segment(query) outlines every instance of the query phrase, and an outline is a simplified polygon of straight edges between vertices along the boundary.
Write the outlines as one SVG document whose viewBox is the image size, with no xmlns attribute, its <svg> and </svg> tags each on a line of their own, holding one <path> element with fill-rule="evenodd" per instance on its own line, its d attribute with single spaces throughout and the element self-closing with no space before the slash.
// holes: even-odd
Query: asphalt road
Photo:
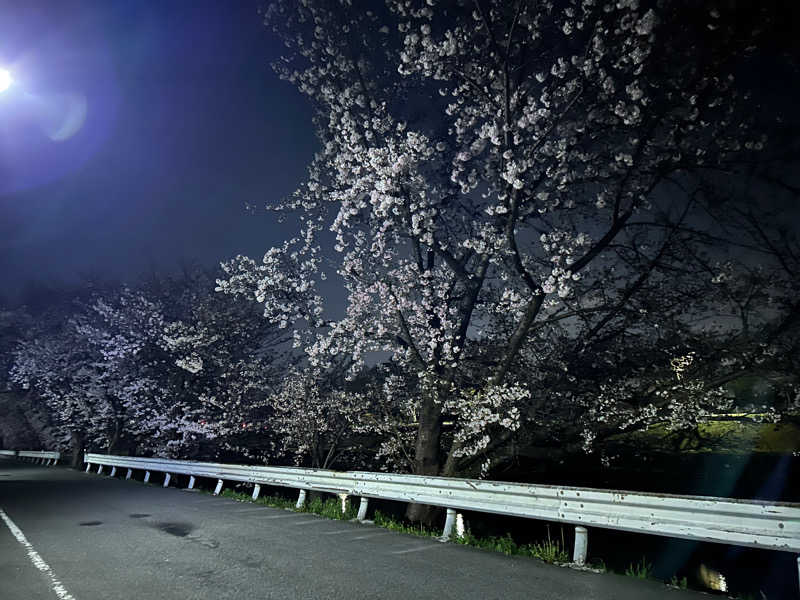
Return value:
<svg viewBox="0 0 800 600">
<path fill-rule="evenodd" d="M 363 524 L 337 521 L 186 491 L 72 471 L 64 468 L 0 462 L 0 600 L 57 600 L 288 599 L 498 599 L 555 600 L 586 599 L 632 600 L 701 598 L 699 593 L 675 590 L 654 582 L 607 574 L 601 575 L 552 566 L 532 559 L 516 557 L 401 534 Z"/>
</svg>

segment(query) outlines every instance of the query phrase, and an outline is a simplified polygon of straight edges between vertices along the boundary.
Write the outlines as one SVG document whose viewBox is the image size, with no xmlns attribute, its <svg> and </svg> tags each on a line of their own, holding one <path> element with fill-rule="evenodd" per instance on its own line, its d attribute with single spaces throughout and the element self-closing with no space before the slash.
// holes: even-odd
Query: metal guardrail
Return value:
<svg viewBox="0 0 800 600">
<path fill-rule="evenodd" d="M 365 521 L 369 498 L 421 503 L 446 508 L 447 512 L 442 541 L 452 537 L 458 509 L 540 519 L 577 525 L 573 561 L 584 565 L 588 543 L 587 526 L 687 539 L 800 553 L 800 504 L 699 496 L 687 496 L 464 479 L 367 472 L 342 472 L 327 470 L 261 466 L 252 466 L 93 454 L 85 454 L 86 472 L 96 465 L 98 474 L 102 474 L 104 466 L 110 466 L 112 477 L 118 468 L 127 468 L 126 480 L 136 468 L 145 471 L 145 481 L 149 481 L 152 472 L 165 473 L 163 486 L 167 487 L 173 474 L 189 475 L 189 488 L 193 488 L 197 477 L 217 479 L 215 494 L 219 494 L 226 480 L 254 483 L 253 499 L 258 498 L 261 484 L 300 489 L 297 507 L 304 505 L 307 490 L 335 493 L 341 497 L 344 510 L 347 495 L 361 497 L 357 520 Z"/>
<path fill-rule="evenodd" d="M 34 451 L 12 450 L 0 450 L 0 456 L 10 457 L 22 459 L 48 465 L 55 465 L 60 459 L 60 452 L 54 451 Z"/>
<path fill-rule="evenodd" d="M 93 464 L 98 466 L 98 473 L 102 473 L 102 466 L 112 466 L 112 472 L 116 475 L 116 468 L 126 468 L 130 471 L 136 469 L 145 471 L 145 478 L 149 481 L 149 472 L 160 472 L 170 476 L 177 474 L 188 475 L 193 478 L 201 477 L 226 481 L 233 481 L 293 488 L 333 493 L 344 493 L 353 488 L 355 479 L 351 473 L 314 469 L 283 467 L 253 466 L 174 460 L 169 459 L 129 457 L 97 454 L 86 454 L 87 473 Z M 190 487 L 195 483 L 192 479 Z"/>
</svg>

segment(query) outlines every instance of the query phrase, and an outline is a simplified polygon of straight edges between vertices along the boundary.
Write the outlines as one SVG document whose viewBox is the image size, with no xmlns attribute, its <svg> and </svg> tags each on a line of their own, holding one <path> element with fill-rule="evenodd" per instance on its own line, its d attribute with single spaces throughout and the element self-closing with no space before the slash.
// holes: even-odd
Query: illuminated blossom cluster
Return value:
<svg viewBox="0 0 800 600">
<path fill-rule="evenodd" d="M 625 347 L 646 349 L 648 336 L 693 336 L 689 322 L 714 314 L 708 288 L 719 274 L 702 266 L 708 235 L 726 245 L 723 221 L 709 220 L 703 194 L 705 170 L 725 171 L 767 142 L 747 121 L 746 96 L 722 57 L 742 54 L 761 30 L 739 31 L 736 18 L 717 19 L 699 4 L 585 0 L 507 2 L 496 0 L 454 5 L 420 0 L 387 0 L 385 10 L 364 11 L 344 0 L 335 2 L 274 2 L 265 13 L 266 24 L 286 43 L 287 54 L 274 67 L 313 104 L 321 148 L 309 166 L 308 177 L 292 197 L 269 205 L 282 218 L 299 218 L 300 238 L 268 250 L 261 262 L 240 256 L 227 263 L 217 289 L 230 295 L 252 297 L 262 304 L 266 316 L 286 326 L 313 366 L 327 370 L 340 357 L 348 357 L 350 379 L 357 377 L 366 357 L 382 352 L 411 382 L 417 429 L 412 468 L 421 474 L 467 472 L 529 426 L 549 417 L 552 436 L 563 422 L 577 427 L 589 413 L 617 428 L 626 424 L 611 415 L 621 404 L 598 393 L 597 380 L 625 388 Z M 639 423 L 663 417 L 682 425 L 694 422 L 686 410 L 700 392 L 685 403 L 667 396 L 658 400 L 658 410 L 642 409 Z M 347 297 L 343 316 L 328 317 L 318 289 L 324 277 L 341 286 Z M 607 339 L 623 349 L 610 351 Z"/>
</svg>

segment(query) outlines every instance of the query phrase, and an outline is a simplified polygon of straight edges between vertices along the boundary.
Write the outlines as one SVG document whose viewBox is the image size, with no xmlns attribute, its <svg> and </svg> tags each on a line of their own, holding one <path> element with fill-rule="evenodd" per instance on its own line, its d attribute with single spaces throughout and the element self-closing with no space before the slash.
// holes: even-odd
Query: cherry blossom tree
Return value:
<svg viewBox="0 0 800 600">
<path fill-rule="evenodd" d="M 267 321 L 257 319 L 252 302 L 231 302 L 215 293 L 213 279 L 204 273 L 193 272 L 175 285 L 177 291 L 171 294 L 171 311 L 175 318 L 165 323 L 160 335 L 160 346 L 167 354 L 166 362 L 176 373 L 172 388 L 175 400 L 173 421 L 166 427 L 174 429 L 176 437 L 170 444 L 179 454 L 195 448 L 202 442 L 213 442 L 219 449 L 262 461 L 275 459 L 269 445 L 274 443 L 273 407 L 268 398 L 284 378 L 293 361 L 286 333 Z"/>
<path fill-rule="evenodd" d="M 764 148 L 768 138 L 750 120 L 749 95 L 737 82 L 741 65 L 774 25 L 766 8 L 737 9 L 721 3 L 573 0 L 558 2 L 481 0 L 446 3 L 418 0 L 388 0 L 382 8 L 365 12 L 350 1 L 272 3 L 265 15 L 267 24 L 285 41 L 288 52 L 275 69 L 313 102 L 321 148 L 310 165 L 307 179 L 292 197 L 269 205 L 283 218 L 298 218 L 301 234 L 268 251 L 261 262 L 239 256 L 225 264 L 218 290 L 257 299 L 267 318 L 288 328 L 313 365 L 325 368 L 334 356 L 351 356 L 354 374 L 370 352 L 388 352 L 395 363 L 416 376 L 414 473 L 454 475 L 490 465 L 491 457 L 525 423 L 550 427 L 543 415 L 558 413 L 597 420 L 619 409 L 598 393 L 597 378 L 624 373 L 630 340 L 644 346 L 664 340 L 659 328 L 671 328 L 673 336 L 694 331 L 692 322 L 714 310 L 703 297 L 720 273 L 699 268 L 702 252 L 709 261 L 734 242 L 737 233 L 709 215 L 710 200 L 701 174 L 732 172 Z M 329 276 L 340 282 L 348 294 L 345 317 L 327 319 L 319 282 Z M 548 386 L 564 373 L 577 392 L 585 373 L 568 371 L 596 349 L 603 354 L 585 394 Z M 647 409 L 638 412 L 640 421 L 662 418 L 691 423 L 677 410 Z M 697 411 L 707 396 L 695 392 L 684 408 Z"/>
<path fill-rule="evenodd" d="M 61 312 L 17 342 L 9 375 L 15 387 L 37 394 L 60 427 L 62 444 L 72 435 L 72 445 L 115 452 L 123 450 L 174 456 L 218 455 L 221 450 L 255 458 L 258 443 L 242 444 L 242 438 L 256 439 L 264 431 L 271 431 L 268 422 L 270 410 L 265 401 L 287 358 L 285 337 L 272 325 L 254 319 L 252 303 L 231 303 L 213 292 L 213 279 L 201 273 L 190 273 L 182 280 L 149 281 L 134 288 L 111 289 Z"/>
<path fill-rule="evenodd" d="M 69 321 L 58 327 L 36 328 L 30 338 L 20 340 L 14 353 L 14 361 L 10 371 L 10 381 L 21 390 L 35 393 L 44 404 L 56 426 L 56 442 L 63 446 L 71 444 L 74 453 L 80 452 L 85 443 L 109 448 L 110 433 L 117 430 L 118 414 L 112 402 L 107 396 L 102 382 L 103 374 L 98 361 L 99 356 L 83 337 L 78 335 L 74 322 Z"/>
</svg>

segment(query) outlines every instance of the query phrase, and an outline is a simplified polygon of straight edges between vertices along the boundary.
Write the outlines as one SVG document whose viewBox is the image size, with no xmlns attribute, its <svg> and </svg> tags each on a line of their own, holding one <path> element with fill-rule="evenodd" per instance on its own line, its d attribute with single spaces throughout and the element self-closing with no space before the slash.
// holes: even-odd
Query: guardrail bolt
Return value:
<svg viewBox="0 0 800 600">
<path fill-rule="evenodd" d="M 306 499 L 306 490 L 302 489 L 299 492 L 298 499 L 296 503 L 296 509 L 302 509 L 305 503 Z"/>
<path fill-rule="evenodd" d="M 146 471 L 145 474 L 144 479 L 144 483 L 148 483 L 150 478 L 150 471 Z"/>
<path fill-rule="evenodd" d="M 365 497 L 361 497 L 360 500 L 359 509 L 357 515 L 357 519 L 360 523 L 366 520 L 366 515 L 368 507 L 369 499 Z"/>
<path fill-rule="evenodd" d="M 219 495 L 223 487 L 223 480 L 219 479 L 217 483 L 216 487 L 213 493 L 214 496 Z"/>
<path fill-rule="evenodd" d="M 166 473 L 163 485 L 163 487 L 168 487 L 171 477 L 170 473 Z"/>
<path fill-rule="evenodd" d="M 442 535 L 439 539 L 443 542 L 447 542 L 450 541 L 455 523 L 456 517 L 456 511 L 453 509 L 447 508 L 446 517 L 444 528 Z"/>
<path fill-rule="evenodd" d="M 573 562 L 582 567 L 586 561 L 588 546 L 588 530 L 582 526 L 575 526 L 575 541 L 573 557 Z"/>
<path fill-rule="evenodd" d="M 188 485 L 187 489 L 193 489 L 195 484 L 195 482 L 196 480 L 194 476 L 190 476 Z"/>
<path fill-rule="evenodd" d="M 252 493 L 252 500 L 254 501 L 258 499 L 260 492 L 261 488 L 260 484 L 254 484 L 254 489 Z"/>
</svg>

